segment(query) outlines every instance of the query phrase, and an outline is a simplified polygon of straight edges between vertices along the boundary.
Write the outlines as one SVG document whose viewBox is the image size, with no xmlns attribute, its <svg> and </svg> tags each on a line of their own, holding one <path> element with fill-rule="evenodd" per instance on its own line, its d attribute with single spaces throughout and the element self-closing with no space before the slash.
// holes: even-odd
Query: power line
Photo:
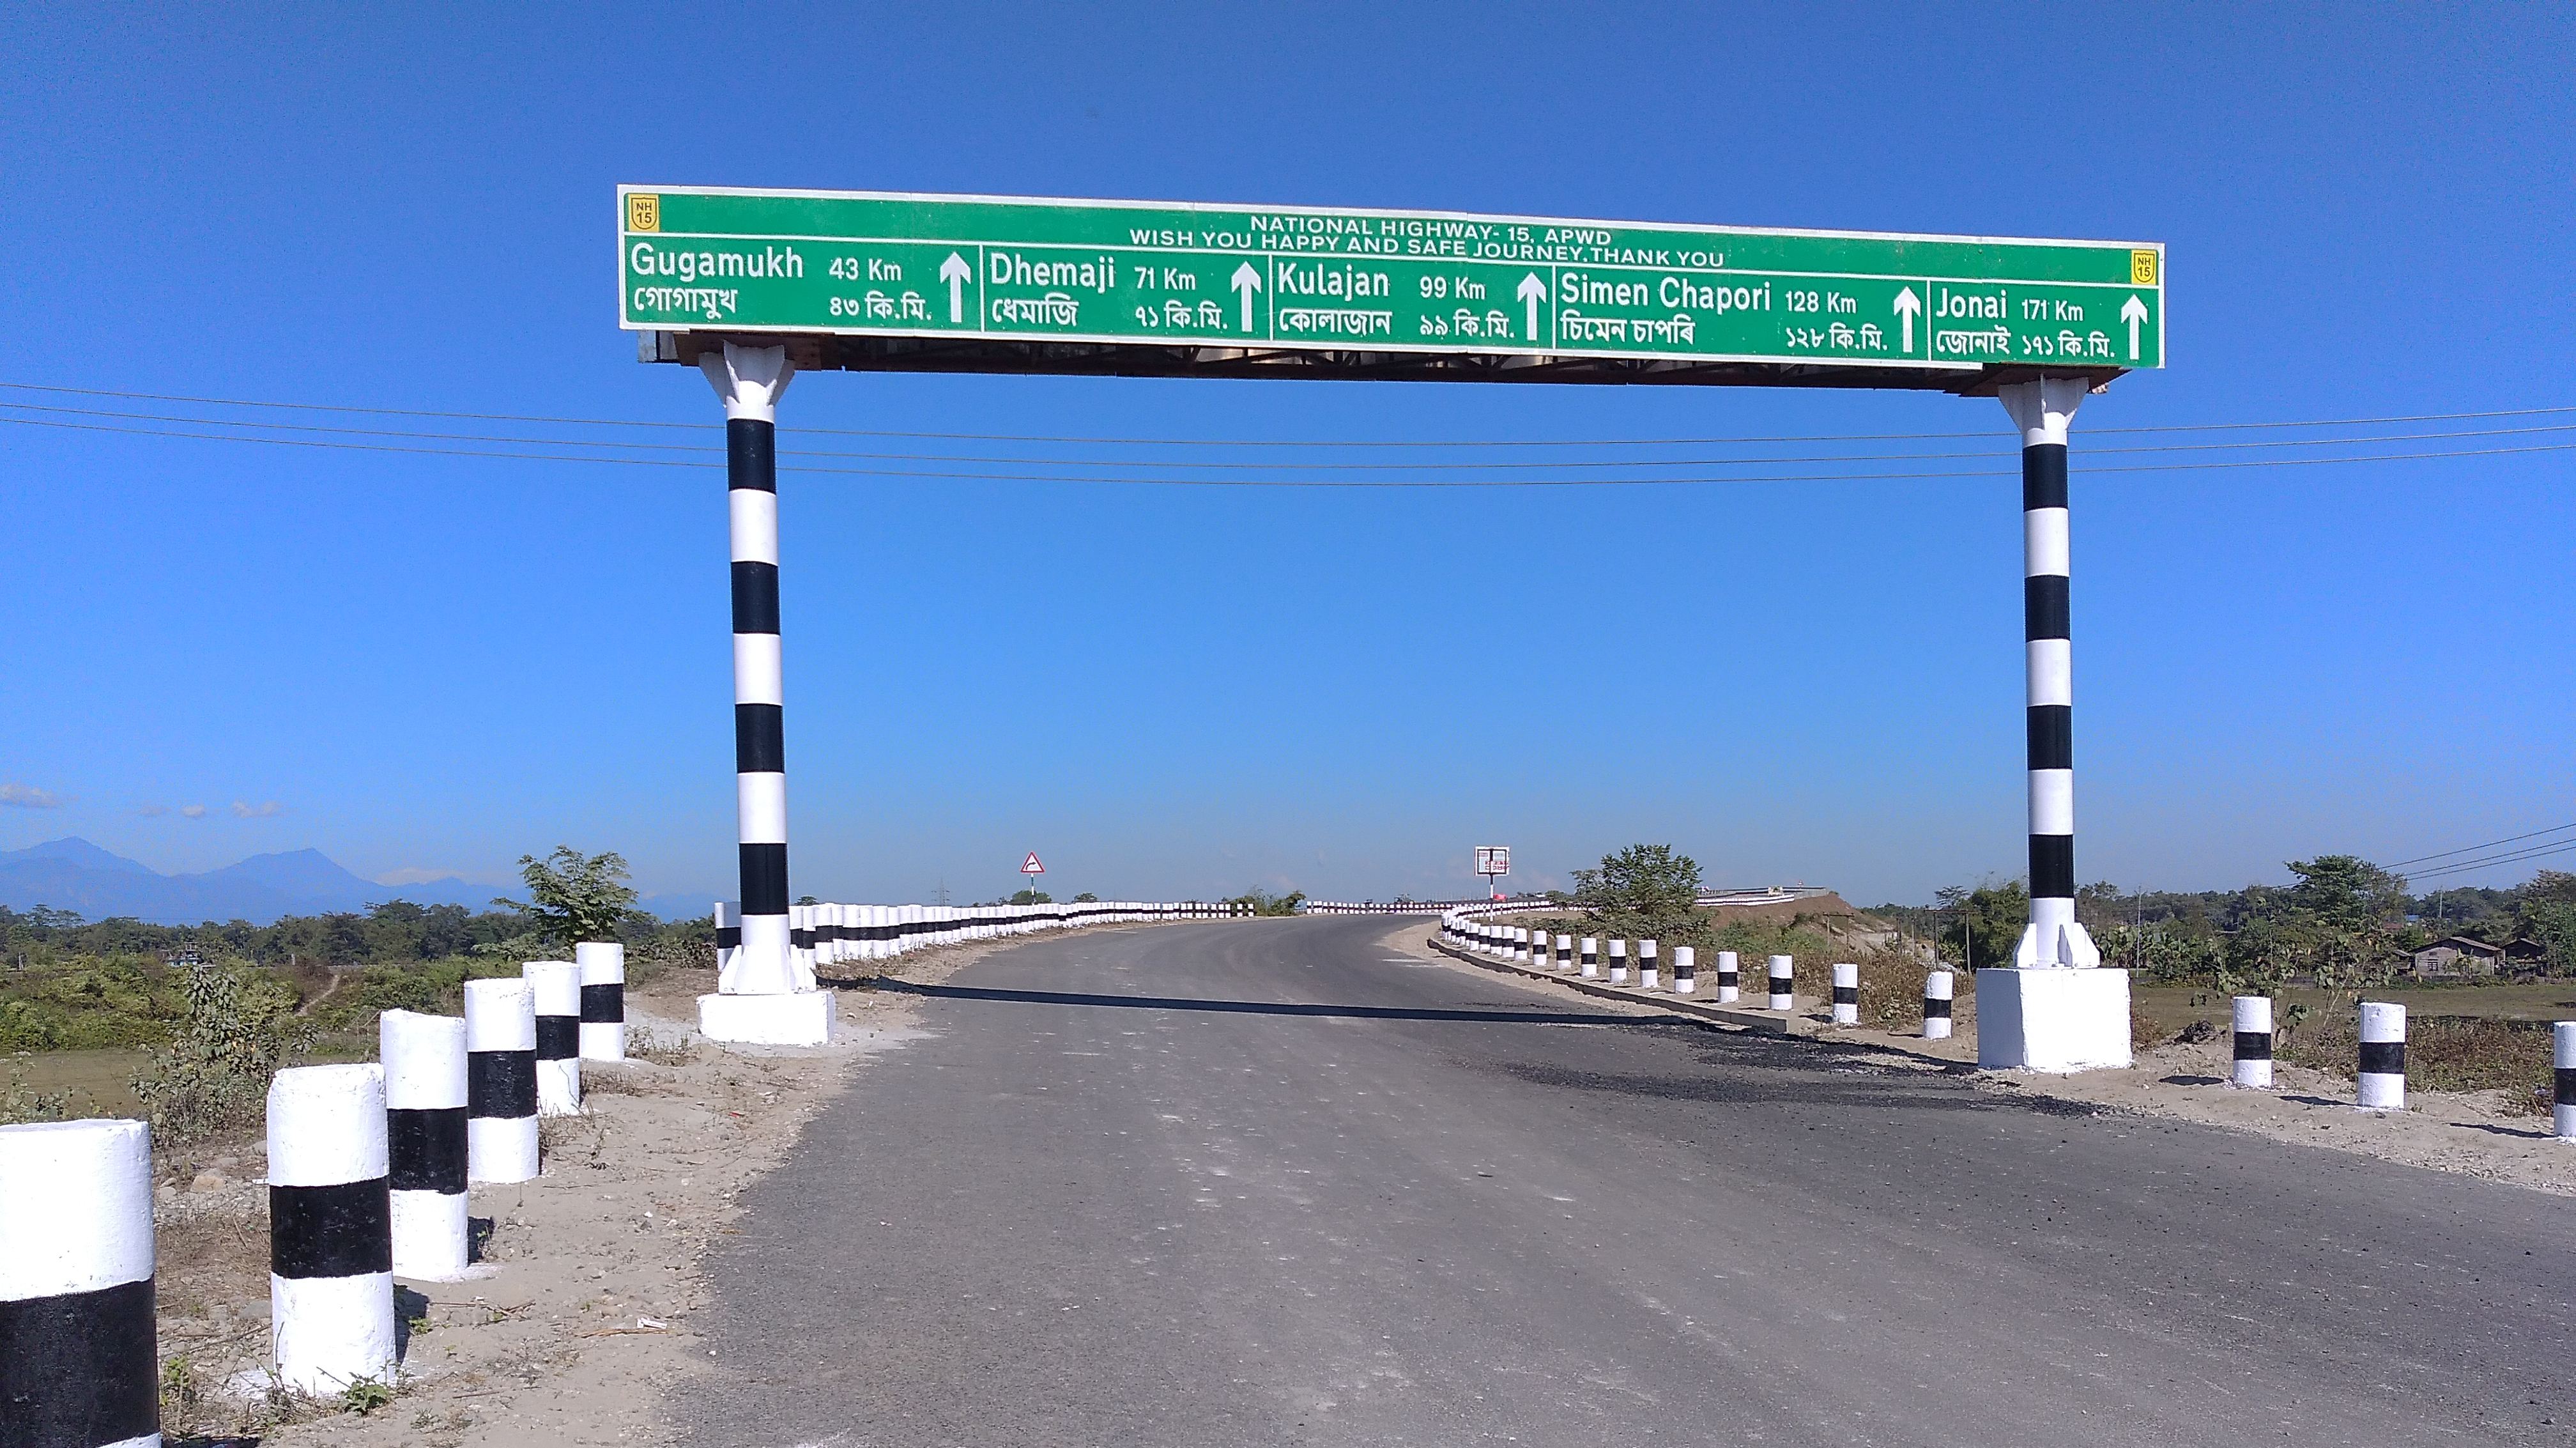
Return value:
<svg viewBox="0 0 2576 1448">
<path fill-rule="evenodd" d="M 1303 471 L 1368 472 L 1585 470 L 1747 466 L 1789 464 L 1906 462 L 1992 458 L 1995 450 L 1858 454 L 1810 454 L 1725 458 L 1463 462 L 1259 462 L 1000 456 L 942 453 L 904 453 L 781 448 L 781 455 L 865 460 L 1077 467 L 1122 466 L 1182 468 L 1193 470 L 1277 471 L 1290 466 Z M 0 401 L 6 411 L 274 431 L 418 440 L 716 454 L 725 450 L 719 445 L 360 428 L 60 406 Z M 2576 432 L 2576 422 L 2532 426 L 2249 442 L 2177 443 L 2084 449 L 2086 457 L 2366 446 L 2423 441 L 2447 441 Z"/>
<path fill-rule="evenodd" d="M 1555 488 L 1896 481 L 2016 476 L 2015 470 L 2002 468 L 1755 475 L 1598 478 L 1343 479 L 1162 477 L 1118 474 L 996 473 L 930 469 L 871 468 L 783 464 L 781 470 L 811 474 L 959 481 L 1021 482 L 1173 487 L 1341 489 Z M 677 468 L 714 468 L 714 461 L 537 453 L 196 432 L 0 415 L 1 424 L 163 438 L 399 454 Z M 2502 456 L 2576 451 L 2576 442 L 2492 448 L 2410 452 L 2339 458 L 2299 458 L 2107 465 L 2083 469 L 2087 475 L 2157 473 L 2324 466 Z"/>
<path fill-rule="evenodd" d="M 2416 879 L 2433 879 L 2441 876 L 2553 856 L 2576 851 L 2576 841 L 2565 841 L 2483 859 L 2468 861 L 2423 873 Z"/>
<path fill-rule="evenodd" d="M 2565 824 L 2467 847 L 2444 851 L 2394 862 L 2382 867 L 2389 869 L 2487 850 L 2504 845 L 2576 829 L 2576 821 Z"/>
<path fill-rule="evenodd" d="M 1508 462 L 1196 462 L 1177 460 L 991 456 L 939 453 L 891 453 L 821 449 L 781 449 L 783 455 L 869 460 L 1080 467 L 1141 466 L 1210 470 L 1399 471 L 1491 471 L 1561 469 L 1629 469 L 1860 462 L 1902 462 L 1991 458 L 1995 450 L 1861 454 L 1800 454 L 1756 457 Z M 724 451 L 716 445 L 358 428 L 58 406 L 0 401 L 6 411 L 345 436 L 713 454 Z M 2373 445 L 2417 441 L 2445 441 L 2576 432 L 2576 422 L 2523 427 L 2392 434 L 2338 439 L 2296 439 L 2277 442 L 2184 443 L 2086 449 L 2086 457 Z"/>
<path fill-rule="evenodd" d="M 942 440 L 1188 447 L 1359 447 L 1414 448 L 1523 447 L 1645 447 L 1823 442 L 1948 440 L 1992 437 L 1996 431 L 1665 438 L 1661 439 L 1496 439 L 1363 441 L 1346 439 L 1282 440 L 1106 437 L 1092 436 L 930 432 L 863 429 L 802 428 L 814 434 Z M 667 421 L 462 412 L 225 398 L 0 381 L 0 388 L 56 394 L 247 408 L 567 425 L 698 430 L 702 424 Z M 2375 426 L 2430 422 L 2471 421 L 2576 413 L 2576 405 L 2333 419 L 2251 421 L 2088 428 L 2088 436 Z"/>
</svg>

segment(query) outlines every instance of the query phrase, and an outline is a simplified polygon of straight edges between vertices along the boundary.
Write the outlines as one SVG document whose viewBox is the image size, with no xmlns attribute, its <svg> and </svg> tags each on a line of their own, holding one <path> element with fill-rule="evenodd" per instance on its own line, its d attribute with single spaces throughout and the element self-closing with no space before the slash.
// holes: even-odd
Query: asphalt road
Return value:
<svg viewBox="0 0 2576 1448">
<path fill-rule="evenodd" d="M 1671 1025 L 1459 966 L 1393 962 L 1380 920 L 1330 918 L 1156 927 L 1045 940 L 977 962 L 924 1002 L 933 1036 L 870 1063 L 788 1163 L 747 1195 L 742 1231 L 715 1255 L 710 1331 L 721 1380 L 686 1403 L 697 1443 L 912 1448 L 1325 1444 L 2386 1445 L 2576 1443 L 2576 1201 L 2201 1128 L 2038 1108 L 1942 1076 L 1875 1070 L 1832 1048 Z"/>
</svg>

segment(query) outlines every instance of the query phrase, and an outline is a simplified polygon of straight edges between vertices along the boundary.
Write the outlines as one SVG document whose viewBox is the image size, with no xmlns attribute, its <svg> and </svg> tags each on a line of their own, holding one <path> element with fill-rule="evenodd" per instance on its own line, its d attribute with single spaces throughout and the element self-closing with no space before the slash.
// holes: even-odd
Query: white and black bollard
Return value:
<svg viewBox="0 0 2576 1448">
<path fill-rule="evenodd" d="M 544 1116 L 578 1115 L 581 1108 L 580 1054 L 580 967 L 573 961 L 528 961 L 522 971 L 533 992 L 535 1055 L 539 1115 Z"/>
<path fill-rule="evenodd" d="M 82 1120 L 0 1127 L 0 1442 L 32 1448 L 158 1448 L 159 1438 L 152 1169 L 148 1127 L 133 1120 Z"/>
<path fill-rule="evenodd" d="M 1639 940 L 1637 964 L 1640 988 L 1649 991 L 1661 990 L 1659 944 L 1657 940 L 1649 938 Z"/>
<path fill-rule="evenodd" d="M 1736 1003 L 1740 997 L 1740 965 L 1738 951 L 1724 950 L 1717 953 L 1717 1002 L 1721 1004 Z"/>
<path fill-rule="evenodd" d="M 2553 1135 L 2559 1140 L 2576 1140 L 2576 1022 L 2558 1022 L 2553 1024 L 2553 1052 L 2554 1084 Z"/>
<path fill-rule="evenodd" d="M 1794 1009 L 1794 970 L 1792 957 L 1785 955 L 1773 955 L 1768 958 L 1768 1009 L 1785 1012 Z"/>
<path fill-rule="evenodd" d="M 1687 945 L 1676 947 L 1673 953 L 1673 990 L 1676 994 L 1689 995 L 1696 993 L 1695 972 L 1695 948 Z"/>
<path fill-rule="evenodd" d="M 468 1267 L 468 1074 L 465 1023 L 460 1019 L 390 1009 L 380 1015 L 380 1058 L 384 1076 L 392 1269 L 396 1275 L 417 1280 L 457 1280 Z"/>
<path fill-rule="evenodd" d="M 1585 978 L 1598 978 L 1600 974 L 1599 961 L 1599 942 L 1597 937 L 1584 937 L 1581 942 L 1580 965 L 1580 975 Z"/>
<path fill-rule="evenodd" d="M 524 978 L 466 981 L 464 1006 L 468 1055 L 468 1173 L 471 1181 L 503 1183 L 531 1180 L 539 1171 L 538 1098 L 535 1055 L 536 1033 L 532 991 Z"/>
<path fill-rule="evenodd" d="M 1831 1018 L 1834 1025 L 1857 1025 L 1859 1020 L 1858 1000 L 1859 996 L 1858 967 L 1856 963 L 1834 963 L 1831 968 L 1832 991 L 1831 998 Z"/>
<path fill-rule="evenodd" d="M 2406 1032 L 2405 1006 L 2392 1003 L 2366 1002 L 2360 1005 L 2360 1015 L 2357 1105 L 2368 1110 L 2403 1110 L 2406 1103 L 2404 1048 Z"/>
<path fill-rule="evenodd" d="M 1628 943 L 1625 938 L 1614 938 L 1608 941 L 1608 980 L 1613 984 L 1625 984 L 1629 982 Z"/>
<path fill-rule="evenodd" d="M 625 965 L 623 944 L 607 942 L 581 942 L 574 949 L 579 972 L 579 1057 L 591 1061 L 622 1061 L 625 1057 L 624 993 Z"/>
<path fill-rule="evenodd" d="M 336 1395 L 361 1379 L 391 1386 L 396 1366 L 385 1081 L 381 1065 L 294 1067 L 277 1072 L 267 1093 L 267 1149 L 272 1258 L 271 1317 L 274 1371 L 285 1388 L 309 1395 Z"/>
<path fill-rule="evenodd" d="M 1952 1036 L 1954 979 L 1952 971 L 1935 970 L 1927 973 L 1924 990 L 1922 1038 L 1927 1039 L 1946 1039 Z"/>
<path fill-rule="evenodd" d="M 2234 996 L 2232 1002 L 2233 1057 L 2231 1084 L 2236 1087 L 2268 1089 L 2274 1085 L 2274 1036 L 2273 1001 L 2267 996 Z"/>
<path fill-rule="evenodd" d="M 1554 938 L 1554 957 L 1553 968 L 1560 973 L 1573 969 L 1573 937 L 1567 934 L 1557 934 Z"/>
</svg>

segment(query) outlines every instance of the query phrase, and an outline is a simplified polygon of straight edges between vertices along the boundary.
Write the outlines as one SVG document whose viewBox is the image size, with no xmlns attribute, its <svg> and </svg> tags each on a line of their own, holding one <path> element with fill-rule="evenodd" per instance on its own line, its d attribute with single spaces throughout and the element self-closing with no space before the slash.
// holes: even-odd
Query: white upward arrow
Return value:
<svg viewBox="0 0 2576 1448">
<path fill-rule="evenodd" d="M 1254 294 L 1263 288 L 1259 272 L 1247 262 L 1241 263 L 1231 279 L 1232 288 L 1239 293 L 1241 300 L 1241 329 L 1248 334 L 1254 330 Z"/>
<path fill-rule="evenodd" d="M 2139 361 L 2141 352 L 2141 325 L 2149 317 L 2148 309 L 2134 292 L 2128 298 L 2119 315 L 2128 323 L 2128 356 L 2131 361 Z"/>
<path fill-rule="evenodd" d="M 1541 341 L 1539 307 L 1548 294 L 1547 283 L 1533 273 L 1526 275 L 1515 294 L 1526 303 L 1528 339 L 1533 343 Z"/>
<path fill-rule="evenodd" d="M 951 324 L 963 324 L 963 286 L 973 273 L 973 267 L 956 252 L 952 252 L 942 265 L 939 275 L 948 285 L 951 293 L 950 314 Z"/>
<path fill-rule="evenodd" d="M 1915 318 L 1921 312 L 1922 302 L 1909 286 L 1902 289 L 1894 300 L 1894 310 L 1902 320 L 1900 351 L 1910 356 L 1912 346 L 1912 330 Z"/>
</svg>

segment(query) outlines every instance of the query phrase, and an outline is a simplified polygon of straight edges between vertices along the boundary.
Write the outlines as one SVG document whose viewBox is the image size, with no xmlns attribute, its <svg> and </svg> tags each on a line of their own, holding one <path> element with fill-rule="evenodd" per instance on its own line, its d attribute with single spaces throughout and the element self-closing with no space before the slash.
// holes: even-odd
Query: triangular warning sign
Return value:
<svg viewBox="0 0 2576 1448">
<path fill-rule="evenodd" d="M 1027 855 L 1020 869 L 1020 873 L 1033 875 L 1044 873 L 1044 868 L 1037 854 L 1032 850 Z"/>
</svg>

